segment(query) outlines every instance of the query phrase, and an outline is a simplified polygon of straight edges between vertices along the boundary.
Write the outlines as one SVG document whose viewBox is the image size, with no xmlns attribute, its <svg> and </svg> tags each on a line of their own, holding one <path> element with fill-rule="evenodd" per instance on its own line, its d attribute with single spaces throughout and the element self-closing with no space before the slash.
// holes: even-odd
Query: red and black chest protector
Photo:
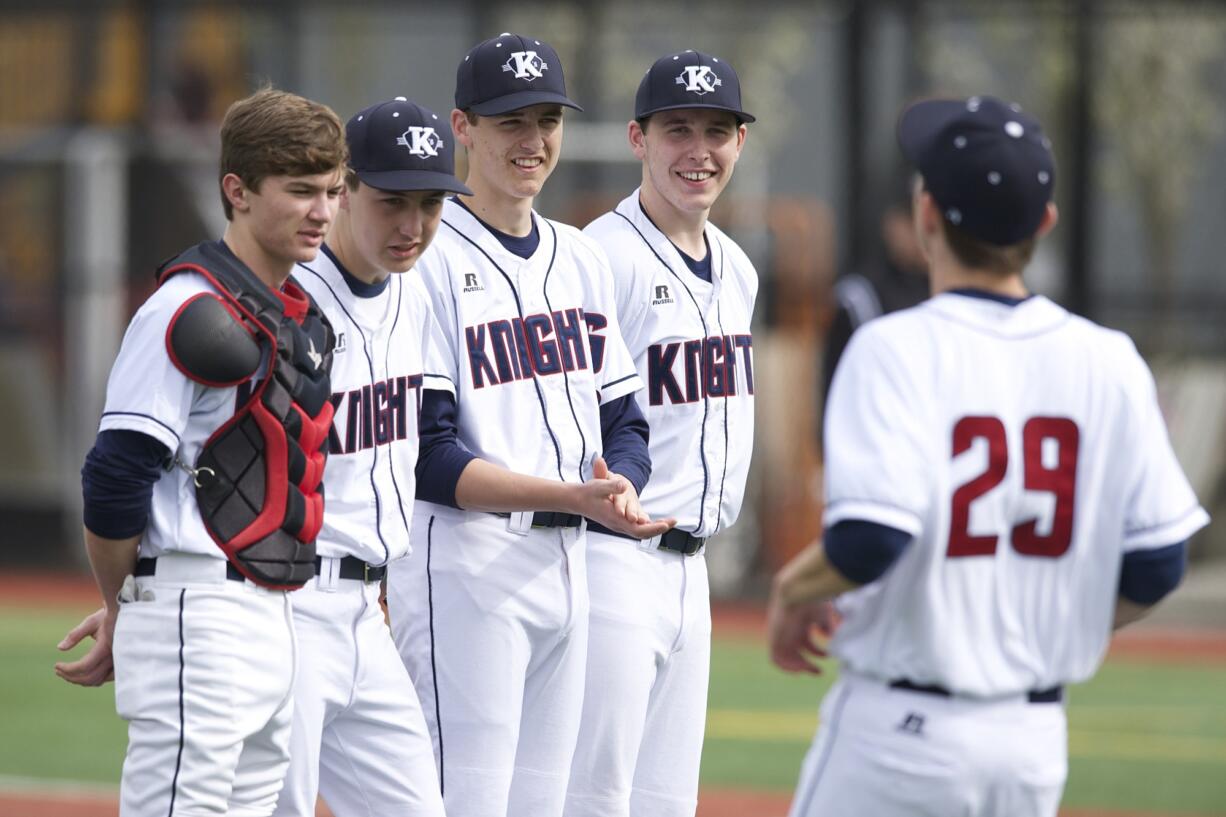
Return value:
<svg viewBox="0 0 1226 817">
<path fill-rule="evenodd" d="M 266 587 L 296 590 L 315 575 L 315 540 L 322 523 L 324 505 L 322 479 L 334 407 L 329 399 L 334 333 L 315 302 L 292 279 L 276 294 L 219 244 L 205 241 L 166 263 L 159 274 L 159 283 L 182 271 L 201 273 L 218 291 L 196 295 L 181 306 L 168 327 L 165 344 L 173 362 L 189 379 L 214 387 L 240 386 L 236 414 L 208 437 L 193 468 L 200 513 L 210 535 L 242 575 Z"/>
</svg>

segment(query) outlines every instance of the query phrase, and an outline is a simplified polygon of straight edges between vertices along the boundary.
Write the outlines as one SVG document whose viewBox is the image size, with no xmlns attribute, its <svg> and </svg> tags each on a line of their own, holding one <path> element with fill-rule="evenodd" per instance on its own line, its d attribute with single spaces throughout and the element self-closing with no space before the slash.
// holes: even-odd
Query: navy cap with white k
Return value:
<svg viewBox="0 0 1226 817">
<path fill-rule="evenodd" d="M 968 235 L 994 245 L 1007 246 L 1028 239 L 1037 232 L 1053 194 L 1055 169 L 1049 141 L 1037 120 L 1023 112 L 1020 106 L 987 96 L 964 99 L 932 99 L 913 104 L 902 113 L 898 126 L 898 140 L 904 156 L 915 165 L 924 180 L 925 189 L 931 194 L 950 223 Z"/>
<path fill-rule="evenodd" d="M 743 122 L 754 122 L 756 118 L 743 110 L 739 78 L 730 63 L 692 49 L 656 59 L 641 81 L 636 94 L 634 119 L 642 119 L 659 111 L 692 108 L 703 108 L 730 111 Z"/>
<path fill-rule="evenodd" d="M 401 97 L 374 105 L 354 115 L 346 125 L 346 136 L 350 153 L 350 167 L 362 182 L 376 189 L 391 191 L 438 190 L 471 195 L 471 191 L 454 174 L 454 150 L 449 123 L 431 111 Z"/>
<path fill-rule="evenodd" d="M 482 115 L 498 115 L 538 104 L 553 103 L 583 111 L 581 107 L 567 96 L 561 61 L 556 51 L 548 44 L 533 38 L 504 32 L 497 37 L 484 41 L 471 49 L 458 66 L 455 99 L 456 108 Z"/>
</svg>

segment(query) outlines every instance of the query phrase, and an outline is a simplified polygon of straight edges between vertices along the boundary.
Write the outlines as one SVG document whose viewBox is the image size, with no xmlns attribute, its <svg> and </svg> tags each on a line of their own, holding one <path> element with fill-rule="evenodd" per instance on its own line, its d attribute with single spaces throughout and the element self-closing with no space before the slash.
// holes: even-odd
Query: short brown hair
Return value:
<svg viewBox="0 0 1226 817">
<path fill-rule="evenodd" d="M 961 265 L 970 269 L 983 270 L 1001 276 L 1006 276 L 1021 272 L 1029 263 L 1038 242 L 1036 235 L 1014 244 L 1003 246 L 992 244 L 973 237 L 954 225 L 943 216 L 942 225 L 946 242 Z"/>
<path fill-rule="evenodd" d="M 221 128 L 221 151 L 219 180 L 231 173 L 237 175 L 248 189 L 255 191 L 264 177 L 280 175 L 303 176 L 325 173 L 343 168 L 348 159 L 344 128 L 338 116 L 327 106 L 294 94 L 269 87 L 263 87 L 247 97 L 232 104 L 225 115 Z M 233 207 L 222 190 L 222 200 L 227 220 L 232 219 Z"/>
</svg>

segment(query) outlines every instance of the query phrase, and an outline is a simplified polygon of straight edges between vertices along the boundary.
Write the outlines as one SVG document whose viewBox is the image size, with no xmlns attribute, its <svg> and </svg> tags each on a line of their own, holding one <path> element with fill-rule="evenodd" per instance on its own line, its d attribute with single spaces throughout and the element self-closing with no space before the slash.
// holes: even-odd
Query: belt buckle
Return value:
<svg viewBox="0 0 1226 817">
<path fill-rule="evenodd" d="M 363 583 L 369 584 L 371 580 L 370 577 L 370 564 L 364 561 L 362 562 L 363 568 Z"/>
</svg>

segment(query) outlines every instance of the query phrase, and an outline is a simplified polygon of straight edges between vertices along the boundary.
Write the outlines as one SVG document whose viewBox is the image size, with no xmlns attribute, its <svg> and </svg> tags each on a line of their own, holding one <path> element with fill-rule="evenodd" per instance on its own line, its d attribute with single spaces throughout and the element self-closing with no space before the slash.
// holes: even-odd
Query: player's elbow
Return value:
<svg viewBox="0 0 1226 817">
<path fill-rule="evenodd" d="M 845 578 L 857 584 L 868 584 L 882 577 L 899 558 L 913 537 L 906 532 L 880 524 L 861 520 L 845 520 L 832 525 L 824 534 L 824 546 L 828 562 Z"/>
<path fill-rule="evenodd" d="M 1119 596 L 1137 605 L 1152 606 L 1173 591 L 1183 578 L 1186 569 L 1187 553 L 1187 542 L 1183 542 L 1165 547 L 1127 552 L 1123 557 L 1119 585 Z"/>
</svg>

